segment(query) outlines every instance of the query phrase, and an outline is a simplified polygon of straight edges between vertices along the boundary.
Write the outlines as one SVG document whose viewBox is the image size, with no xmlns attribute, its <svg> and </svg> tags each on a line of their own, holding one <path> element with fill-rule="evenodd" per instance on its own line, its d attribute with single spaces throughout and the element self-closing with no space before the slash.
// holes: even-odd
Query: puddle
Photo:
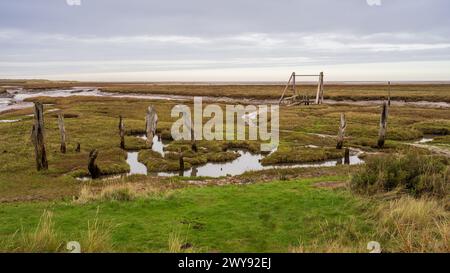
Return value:
<svg viewBox="0 0 450 273">
<path fill-rule="evenodd" d="M 143 164 L 138 161 L 138 156 L 139 152 L 135 151 L 136 152 L 128 152 L 126 161 L 127 163 L 130 167 L 130 171 L 128 174 L 128 175 L 132 175 L 139 174 L 147 175 L 147 167 Z"/>
<path fill-rule="evenodd" d="M 21 120 L 17 119 L 15 120 L 0 120 L 0 123 L 13 123 L 18 122 Z"/>
<path fill-rule="evenodd" d="M 182 175 L 187 177 L 194 176 L 218 177 L 227 176 L 233 176 L 240 175 L 248 171 L 257 171 L 273 169 L 301 168 L 324 167 L 332 167 L 343 163 L 344 159 L 338 159 L 319 162 L 299 164 L 287 164 L 263 166 L 260 161 L 265 156 L 258 154 L 253 154 L 247 151 L 240 150 L 236 151 L 242 156 L 230 162 L 222 163 L 210 163 L 187 170 Z M 350 159 L 350 165 L 355 165 L 364 163 L 365 162 L 358 157 L 362 152 L 358 150 L 353 150 Z M 158 172 L 157 176 L 177 176 L 181 174 L 178 172 Z"/>
</svg>

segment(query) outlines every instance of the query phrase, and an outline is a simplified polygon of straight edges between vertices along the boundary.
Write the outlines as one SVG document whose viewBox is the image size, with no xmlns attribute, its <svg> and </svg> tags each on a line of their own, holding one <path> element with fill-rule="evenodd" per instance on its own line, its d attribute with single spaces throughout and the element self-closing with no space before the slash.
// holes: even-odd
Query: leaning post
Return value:
<svg viewBox="0 0 450 273">
<path fill-rule="evenodd" d="M 125 128 L 123 118 L 122 116 L 119 116 L 119 127 L 120 143 L 120 147 L 121 149 L 125 149 Z"/>
</svg>

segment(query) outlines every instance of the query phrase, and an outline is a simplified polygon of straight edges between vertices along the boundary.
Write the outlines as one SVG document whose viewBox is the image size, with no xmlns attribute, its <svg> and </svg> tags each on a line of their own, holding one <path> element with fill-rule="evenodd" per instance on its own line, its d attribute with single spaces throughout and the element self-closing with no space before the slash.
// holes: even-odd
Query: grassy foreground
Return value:
<svg viewBox="0 0 450 273">
<path fill-rule="evenodd" d="M 58 234 L 56 248 L 65 242 L 76 240 L 82 241 L 88 231 L 88 222 L 93 223 L 96 217 L 110 229 L 111 249 L 102 249 L 103 251 L 168 252 L 174 243 L 169 244 L 169 240 L 183 241 L 187 251 L 210 252 L 286 252 L 300 243 L 306 244 L 325 245 L 330 240 L 343 235 L 348 246 L 364 251 L 364 245 L 357 245 L 368 240 L 373 229 L 370 220 L 365 219 L 362 212 L 365 208 L 356 198 L 345 192 L 313 187 L 313 182 L 338 180 L 342 177 L 325 177 L 320 179 L 314 179 L 256 184 L 244 186 L 218 186 L 198 188 L 190 188 L 137 198 L 131 201 L 103 200 L 81 204 L 77 202 L 5 204 L 0 206 L 0 237 L 6 241 L 18 230 L 31 231 L 35 229 L 44 210 L 52 211 L 55 229 L 52 235 Z M 6 243 L 12 250 L 20 244 L 20 235 L 13 242 Z M 313 238 L 320 240 L 312 242 Z M 49 251 L 56 250 L 43 248 Z"/>
</svg>

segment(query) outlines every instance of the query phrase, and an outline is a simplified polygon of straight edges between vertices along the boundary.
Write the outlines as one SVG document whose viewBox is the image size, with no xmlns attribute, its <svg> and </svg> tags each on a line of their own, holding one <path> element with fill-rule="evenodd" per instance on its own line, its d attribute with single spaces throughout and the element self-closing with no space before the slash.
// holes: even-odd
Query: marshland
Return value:
<svg viewBox="0 0 450 273">
<path fill-rule="evenodd" d="M 171 108 L 180 103 L 192 105 L 194 96 L 202 96 L 204 100 L 223 107 L 227 104 L 276 104 L 284 87 L 278 84 L 172 84 L 69 82 L 6 80 L 1 82 L 0 151 L 0 251 L 30 252 L 67 252 L 66 245 L 68 241 L 79 241 L 84 252 L 367 252 L 367 242 L 378 241 L 384 252 L 446 252 L 450 250 L 449 202 L 450 164 L 450 84 L 391 84 L 389 94 L 387 84 L 325 84 L 324 104 L 281 105 L 279 126 L 280 142 L 276 151 L 262 152 L 258 141 L 197 141 L 195 151 L 189 141 L 172 140 L 170 129 L 176 118 L 171 117 Z M 35 122 L 33 103 L 43 104 L 44 135 L 48 169 L 37 171 L 31 131 Z M 150 105 L 159 116 L 152 147 L 146 140 L 146 113 Z M 383 103 L 389 99 L 385 144 L 379 146 L 380 118 Z M 92 179 L 87 165 L 92 150 L 99 152 L 95 163 L 100 171 L 99 179 Z M 342 113 L 346 122 L 342 149 L 336 148 Z M 61 139 L 58 116 L 64 119 L 66 152 L 61 152 Z M 301 89 L 312 97 L 317 86 L 304 84 Z M 124 144 L 122 148 L 119 126 L 120 116 L 124 122 Z M 348 148 L 350 161 L 346 165 L 345 152 Z"/>
</svg>

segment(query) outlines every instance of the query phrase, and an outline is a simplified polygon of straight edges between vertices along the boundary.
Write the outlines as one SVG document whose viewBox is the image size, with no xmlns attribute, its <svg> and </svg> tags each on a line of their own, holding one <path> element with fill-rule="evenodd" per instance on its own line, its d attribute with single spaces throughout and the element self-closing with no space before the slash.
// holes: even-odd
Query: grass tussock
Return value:
<svg viewBox="0 0 450 273">
<path fill-rule="evenodd" d="M 187 242 L 187 235 L 182 235 L 181 230 L 176 230 L 178 231 L 174 231 L 169 234 L 168 243 L 168 252 L 171 253 L 191 253 L 195 252 L 191 244 Z"/>
<path fill-rule="evenodd" d="M 55 230 L 52 211 L 44 210 L 37 226 L 34 231 L 28 231 L 23 228 L 14 233 L 14 234 L 1 242 L 0 252 L 27 253 L 45 253 L 66 252 L 70 251 L 66 247 L 67 242 L 71 240 L 64 238 Z M 93 221 L 88 221 L 88 224 L 86 232 L 82 234 L 79 240 L 81 249 L 79 250 L 82 252 L 109 252 L 112 250 L 111 237 L 111 227 L 98 219 L 98 211 Z"/>
<path fill-rule="evenodd" d="M 387 249 L 391 252 L 407 252 L 411 253 L 434 252 L 450 252 L 450 220 L 449 213 L 441 202 L 437 200 L 427 199 L 415 199 L 411 197 L 403 197 L 403 198 L 380 205 L 376 212 L 376 218 L 378 222 L 377 230 L 380 236 L 386 243 Z"/>
<path fill-rule="evenodd" d="M 372 157 L 367 160 L 365 165 L 355 172 L 350 183 L 352 190 L 358 193 L 369 194 L 373 194 L 381 192 L 387 192 L 395 190 L 405 190 L 409 193 L 417 197 L 421 196 L 446 197 L 450 192 L 450 169 L 445 158 L 434 156 L 424 155 L 411 151 L 403 155 L 388 155 Z"/>
</svg>

